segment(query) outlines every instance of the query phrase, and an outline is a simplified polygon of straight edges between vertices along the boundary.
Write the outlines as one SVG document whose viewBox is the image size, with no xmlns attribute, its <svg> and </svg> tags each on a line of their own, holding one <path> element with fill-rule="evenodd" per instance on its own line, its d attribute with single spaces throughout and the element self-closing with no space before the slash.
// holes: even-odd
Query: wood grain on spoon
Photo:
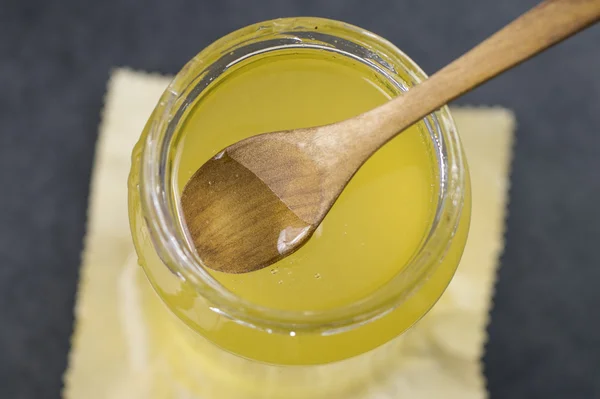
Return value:
<svg viewBox="0 0 600 399">
<path fill-rule="evenodd" d="M 242 273 L 261 269 L 294 252 L 308 240 L 354 174 L 371 155 L 400 132 L 446 103 L 536 54 L 598 21 L 600 17 L 600 0 L 548 0 L 537 6 L 407 93 L 357 117 L 330 125 L 257 135 L 229 146 L 199 169 L 190 180 L 182 193 L 181 204 L 186 225 L 200 257 L 207 266 L 215 270 L 230 273 Z"/>
</svg>

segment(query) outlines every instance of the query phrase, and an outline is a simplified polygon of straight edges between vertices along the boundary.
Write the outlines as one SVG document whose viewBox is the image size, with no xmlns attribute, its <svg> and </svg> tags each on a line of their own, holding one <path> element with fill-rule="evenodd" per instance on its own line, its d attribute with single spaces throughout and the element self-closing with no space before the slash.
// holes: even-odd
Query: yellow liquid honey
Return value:
<svg viewBox="0 0 600 399">
<path fill-rule="evenodd" d="M 405 267 L 419 250 L 432 225 L 438 203 L 439 169 L 433 144 L 424 125 L 420 123 L 407 130 L 380 149 L 356 174 L 308 243 L 292 255 L 262 270 L 244 274 L 226 274 L 209 270 L 213 277 L 233 293 L 251 302 L 271 308 L 295 311 L 328 310 L 351 304 L 378 290 Z M 398 94 L 399 90 L 371 68 L 351 59 L 324 51 L 293 49 L 256 56 L 220 76 L 187 111 L 174 145 L 176 149 L 174 180 L 179 193 L 198 168 L 221 150 L 235 142 L 259 133 L 319 125 L 340 121 L 376 107 Z M 168 348 L 182 336 L 196 348 L 185 351 L 185 357 L 166 350 L 174 363 L 187 370 L 196 367 L 204 373 L 226 373 L 232 384 L 254 385 L 258 393 L 265 382 L 253 374 L 262 367 L 255 362 L 240 364 L 239 369 L 227 365 L 235 356 L 217 354 L 216 345 L 235 355 L 276 365 L 307 365 L 329 363 L 359 355 L 383 344 L 399 335 L 425 314 L 442 293 L 454 273 L 466 241 L 470 212 L 470 193 L 467 193 L 461 222 L 445 258 L 425 283 L 395 310 L 377 320 L 342 333 L 325 336 L 315 333 L 293 334 L 269 333 L 236 323 L 212 311 L 192 285 L 177 278 L 161 263 L 148 236 L 136 192 L 132 190 L 130 198 L 132 229 L 138 256 L 156 290 L 169 307 L 190 329 L 174 317 L 158 339 Z M 288 384 L 303 384 L 290 369 L 283 368 L 289 377 Z M 149 305 L 148 316 L 162 312 L 153 305 Z M 131 187 L 139 176 L 134 164 Z"/>
<path fill-rule="evenodd" d="M 258 271 L 242 274 L 211 272 L 214 277 L 234 293 L 252 302 L 269 307 L 287 310 L 325 310 L 349 304 L 375 291 L 401 270 L 415 253 L 429 228 L 436 208 L 436 165 L 430 140 L 425 130 L 417 125 L 410 128 L 379 151 L 359 170 L 308 243 L 295 253 L 271 266 Z M 222 148 L 251 135 L 267 132 L 326 124 L 349 118 L 384 103 L 393 95 L 367 66 L 314 51 L 268 57 L 241 68 L 216 85 L 211 92 L 195 105 L 185 121 L 178 159 L 178 186 L 182 189 L 196 170 Z"/>
</svg>

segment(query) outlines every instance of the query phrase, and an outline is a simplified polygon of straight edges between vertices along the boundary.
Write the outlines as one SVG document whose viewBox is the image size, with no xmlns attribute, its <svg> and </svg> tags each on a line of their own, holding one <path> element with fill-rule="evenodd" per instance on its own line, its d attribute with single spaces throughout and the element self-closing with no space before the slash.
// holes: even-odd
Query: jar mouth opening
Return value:
<svg viewBox="0 0 600 399">
<path fill-rule="evenodd" d="M 382 317 L 397 307 L 416 292 L 446 255 L 459 222 L 465 195 L 466 169 L 457 132 L 447 107 L 443 107 L 423 119 L 434 145 L 439 167 L 439 197 L 433 223 L 421 247 L 409 263 L 381 288 L 362 299 L 347 306 L 321 311 L 292 311 L 275 309 L 256 304 L 236 295 L 220 284 L 206 269 L 201 260 L 189 244 L 186 233 L 179 222 L 177 188 L 173 182 L 173 163 L 169 153 L 176 128 L 195 98 L 221 74 L 245 59 L 269 51 L 297 47 L 333 51 L 368 64 L 403 91 L 427 78 L 424 72 L 408 57 L 388 41 L 372 33 L 346 23 L 318 18 L 285 18 L 255 24 L 229 34 L 212 44 L 186 64 L 173 80 L 162 96 L 150 120 L 147 139 L 142 144 L 140 190 L 141 205 L 150 236 L 161 260 L 177 276 L 190 282 L 211 305 L 211 310 L 241 324 L 269 332 L 282 332 L 292 334 L 305 331 L 316 332 L 326 335 L 348 330 Z M 409 77 L 405 83 L 394 77 L 399 66 L 403 69 L 402 74 Z"/>
</svg>

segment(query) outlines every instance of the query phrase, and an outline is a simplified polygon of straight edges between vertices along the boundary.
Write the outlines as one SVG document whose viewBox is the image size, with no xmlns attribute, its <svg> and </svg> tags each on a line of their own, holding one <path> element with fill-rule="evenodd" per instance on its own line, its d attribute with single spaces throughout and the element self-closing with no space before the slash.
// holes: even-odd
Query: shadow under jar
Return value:
<svg viewBox="0 0 600 399">
<path fill-rule="evenodd" d="M 402 364 L 400 335 L 432 307 L 452 278 L 465 246 L 470 216 L 470 191 L 467 165 L 454 124 L 446 106 L 425 118 L 383 147 L 359 170 L 308 243 L 294 254 L 262 270 L 243 274 L 224 274 L 205 267 L 189 241 L 179 202 L 182 189 L 197 169 L 225 146 L 259 133 L 327 124 L 357 115 L 401 94 L 427 77 L 419 67 L 391 43 L 362 29 L 340 22 L 315 18 L 291 18 L 268 21 L 244 28 L 219 39 L 191 60 L 174 78 L 154 110 L 134 150 L 129 185 L 129 208 L 132 233 L 139 261 L 154 289 L 147 291 L 144 301 L 152 318 L 164 317 L 162 348 L 175 372 L 176 385 L 203 398 L 306 398 L 361 397 L 366 391 L 385 390 L 386 382 Z"/>
</svg>

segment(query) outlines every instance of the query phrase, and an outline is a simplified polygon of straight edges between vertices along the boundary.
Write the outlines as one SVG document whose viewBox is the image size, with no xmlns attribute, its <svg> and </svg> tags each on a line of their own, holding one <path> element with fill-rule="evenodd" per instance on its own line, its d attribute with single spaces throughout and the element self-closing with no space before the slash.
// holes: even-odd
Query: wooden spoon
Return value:
<svg viewBox="0 0 600 399">
<path fill-rule="evenodd" d="M 453 99 L 549 47 L 598 21 L 600 17 L 600 0 L 546 0 L 416 87 L 379 107 L 350 119 L 329 125 L 257 135 L 229 146 L 201 167 L 188 182 L 180 198 L 183 214 L 192 241 L 205 265 L 215 270 L 230 273 L 243 273 L 261 269 L 294 252 L 308 240 L 354 174 L 371 155 L 400 132 Z"/>
</svg>

